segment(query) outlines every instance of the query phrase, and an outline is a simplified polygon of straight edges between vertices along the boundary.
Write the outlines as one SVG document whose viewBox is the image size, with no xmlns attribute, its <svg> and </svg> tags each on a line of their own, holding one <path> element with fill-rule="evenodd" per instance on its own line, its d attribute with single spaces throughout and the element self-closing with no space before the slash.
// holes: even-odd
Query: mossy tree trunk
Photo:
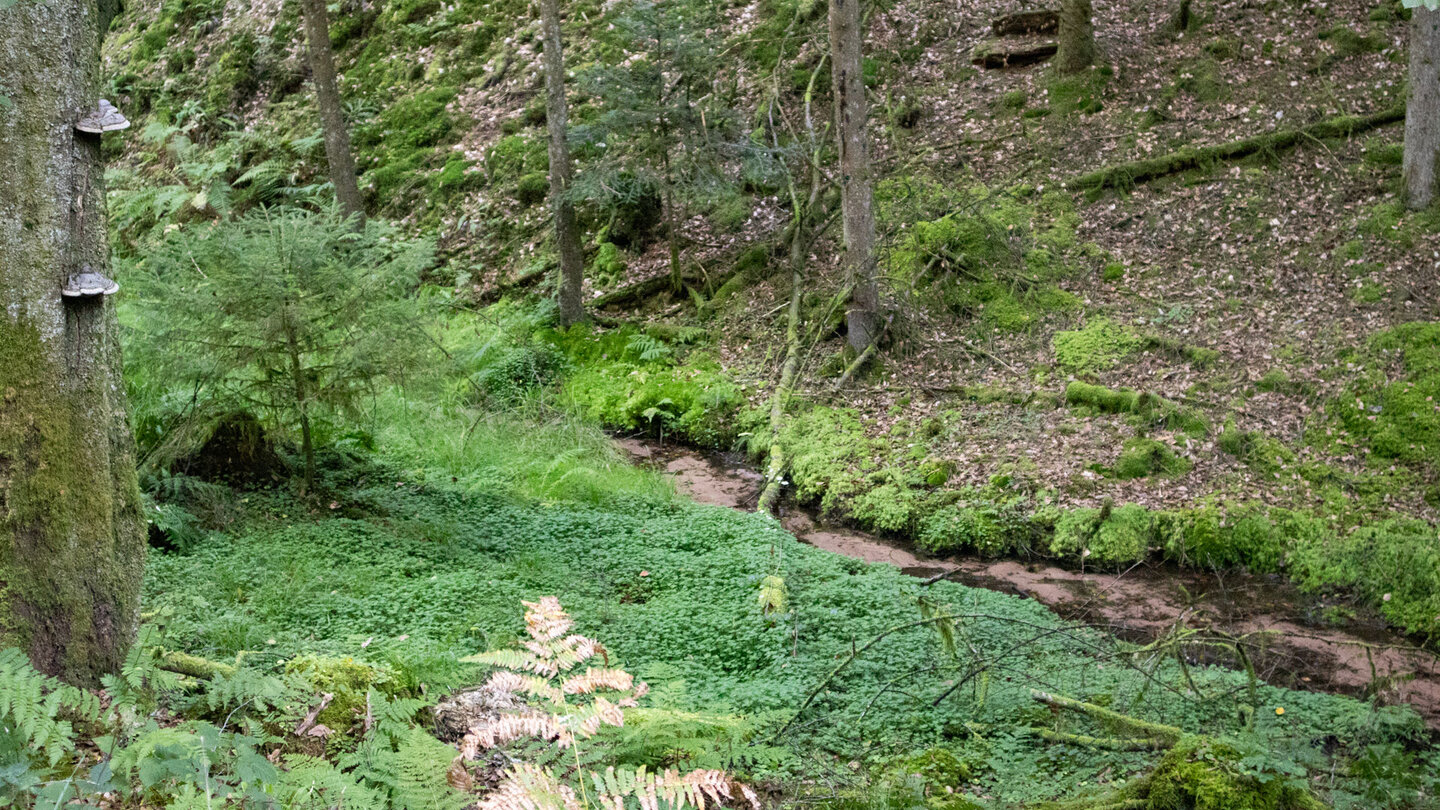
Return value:
<svg viewBox="0 0 1440 810">
<path fill-rule="evenodd" d="M 1440 12 L 1420 5 L 1414 9 L 1410 27 L 1409 96 L 1407 103 L 1402 172 L 1407 205 L 1413 209 L 1427 208 L 1435 199 L 1436 175 L 1440 168 Z"/>
<path fill-rule="evenodd" d="M 856 352 L 863 352 L 879 338 L 880 308 L 875 251 L 876 234 L 866 128 L 867 108 L 862 68 L 863 25 L 860 0 L 830 0 L 828 21 L 841 185 L 843 237 L 845 246 L 844 260 L 847 278 L 853 289 L 847 320 L 848 342 Z"/>
<path fill-rule="evenodd" d="M 98 135 L 79 135 L 72 127 L 84 111 L 95 107 L 100 87 L 100 39 L 105 13 L 95 0 L 49 0 L 20 3 L 0 11 L 0 75 L 5 78 L 12 106 L 0 111 L 0 645 L 24 648 L 37 668 L 80 685 L 94 685 L 102 674 L 118 670 L 137 627 L 145 538 L 136 478 L 133 440 L 127 420 L 114 306 L 107 298 L 62 299 L 61 288 L 70 274 L 85 265 L 105 271 L 108 257 L 100 143 Z"/>
<path fill-rule="evenodd" d="M 346 216 L 354 219 L 357 227 L 363 228 L 365 217 L 363 200 L 358 185 L 354 160 L 338 86 L 333 49 L 331 44 L 325 0 L 302 0 L 301 4 L 308 46 L 309 56 L 331 180 L 341 209 Z"/>
<path fill-rule="evenodd" d="M 568 326 L 584 318 L 582 295 L 583 279 L 583 259 L 575 210 L 569 195 L 573 171 L 568 144 L 568 110 L 565 81 L 560 0 L 541 0 L 541 6 L 546 94 L 546 111 L 549 142 L 549 162 L 550 196 L 559 260 L 559 312 L 562 325 Z"/>
<path fill-rule="evenodd" d="M 1095 59 L 1095 46 L 1093 29 L 1091 0 L 1062 0 L 1059 19 L 1058 50 L 1055 61 L 1056 70 L 1063 74 L 1074 74 L 1085 70 L 1091 66 Z"/>
</svg>

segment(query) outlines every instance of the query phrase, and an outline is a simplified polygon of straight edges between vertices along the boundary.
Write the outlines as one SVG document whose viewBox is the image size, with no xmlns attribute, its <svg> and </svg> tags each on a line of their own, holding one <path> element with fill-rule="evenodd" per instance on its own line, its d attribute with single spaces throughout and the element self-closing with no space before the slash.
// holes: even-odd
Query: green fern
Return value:
<svg viewBox="0 0 1440 810">
<path fill-rule="evenodd" d="M 75 750 L 74 731 L 71 721 L 58 719 L 62 711 L 81 720 L 92 721 L 99 717 L 101 709 L 97 696 L 38 673 L 31 665 L 26 655 L 17 648 L 0 648 L 0 735 L 18 737 L 20 746 L 41 753 L 51 767 Z"/>
<path fill-rule="evenodd" d="M 380 810 L 386 806 L 383 795 L 359 783 L 355 776 L 344 772 L 324 759 L 300 755 L 286 757 L 287 770 L 280 776 L 272 791 L 279 806 L 288 810 L 330 810 L 335 807 L 347 810 Z"/>
<path fill-rule="evenodd" d="M 672 349 L 665 342 L 645 333 L 636 333 L 629 339 L 625 351 L 643 362 L 653 362 L 669 357 L 672 353 Z"/>
<path fill-rule="evenodd" d="M 391 796 L 393 805 L 404 810 L 463 810 L 473 802 L 469 796 L 454 789 L 447 781 L 447 770 L 455 756 L 455 749 L 438 740 L 422 729 L 412 727 L 401 741 L 389 765 L 394 778 Z"/>
</svg>

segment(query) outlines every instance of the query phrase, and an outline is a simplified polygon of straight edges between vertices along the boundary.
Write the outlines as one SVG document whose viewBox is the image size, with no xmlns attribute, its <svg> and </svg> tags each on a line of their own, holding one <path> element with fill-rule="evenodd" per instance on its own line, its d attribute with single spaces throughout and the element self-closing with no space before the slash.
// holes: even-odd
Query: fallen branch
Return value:
<svg viewBox="0 0 1440 810">
<path fill-rule="evenodd" d="M 1138 736 L 1134 738 L 1119 738 L 1128 744 L 1143 739 L 1149 741 L 1151 750 L 1163 750 L 1173 747 L 1180 739 L 1182 732 L 1180 728 L 1143 720 L 1097 705 L 1033 689 L 1030 693 L 1032 699 L 1058 710 L 1069 710 L 1086 715 L 1097 721 L 1123 729 Z M 1067 735 L 1076 738 L 1080 735 Z"/>
<path fill-rule="evenodd" d="M 225 677 L 233 676 L 237 668 L 233 665 L 216 662 L 186 653 L 171 651 L 157 651 L 158 666 L 164 670 L 208 681 L 216 676 Z"/>
<path fill-rule="evenodd" d="M 1157 178 L 1225 161 L 1238 159 L 1265 151 L 1277 151 L 1296 147 L 1302 140 L 1346 137 L 1404 120 L 1406 108 L 1402 105 L 1365 116 L 1338 116 L 1302 128 L 1271 132 L 1221 144 L 1199 147 L 1187 147 L 1159 157 L 1122 163 L 1085 174 L 1069 182 L 1070 187 L 1083 189 L 1126 188 Z"/>
</svg>

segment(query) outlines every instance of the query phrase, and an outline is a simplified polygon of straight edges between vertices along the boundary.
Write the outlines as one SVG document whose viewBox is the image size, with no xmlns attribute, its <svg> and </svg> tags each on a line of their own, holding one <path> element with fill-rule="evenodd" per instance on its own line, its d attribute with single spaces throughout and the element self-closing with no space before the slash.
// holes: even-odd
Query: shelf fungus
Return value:
<svg viewBox="0 0 1440 810">
<path fill-rule="evenodd" d="M 119 286 L 116 282 L 99 272 L 92 269 L 89 265 L 85 265 L 79 272 L 71 275 L 62 290 L 62 296 L 69 298 L 88 298 L 111 295 L 119 290 Z"/>
<path fill-rule="evenodd" d="M 98 134 L 126 129 L 130 126 L 129 120 L 115 107 L 106 99 L 101 98 L 95 108 L 87 112 L 75 125 L 75 129 L 83 133 Z"/>
</svg>

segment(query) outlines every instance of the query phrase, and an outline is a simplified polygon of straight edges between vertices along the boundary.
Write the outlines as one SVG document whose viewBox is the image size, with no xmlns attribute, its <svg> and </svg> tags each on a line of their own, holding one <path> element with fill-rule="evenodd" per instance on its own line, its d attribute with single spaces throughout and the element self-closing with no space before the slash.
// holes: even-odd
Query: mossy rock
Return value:
<svg viewBox="0 0 1440 810">
<path fill-rule="evenodd" d="M 531 172 L 521 177 L 517 184 L 515 195 L 517 201 L 526 206 L 531 206 L 543 203 L 548 196 L 550 186 L 547 172 Z"/>
<path fill-rule="evenodd" d="M 609 241 L 601 241 L 598 246 L 590 265 L 590 274 L 592 279 L 598 282 L 609 284 L 618 281 L 624 274 L 628 266 L 621 249 Z"/>
<path fill-rule="evenodd" d="M 1277 772 L 1263 773 L 1264 779 L 1255 773 L 1255 767 L 1240 764 L 1246 757 L 1242 752 L 1224 742 L 1202 738 L 1186 738 L 1166 753 L 1153 771 L 1124 792 L 1144 801 L 1143 807 L 1155 810 L 1323 810 L 1325 805 L 1304 787 L 1304 783 Z"/>
<path fill-rule="evenodd" d="M 394 693 L 394 676 L 387 668 L 369 664 L 350 658 L 338 658 L 314 654 L 306 654 L 290 660 L 286 665 L 286 673 L 302 675 L 318 692 L 333 694 L 330 704 L 317 715 L 316 722 L 341 734 L 349 730 L 364 716 L 369 691 L 373 689 L 389 695 Z"/>
</svg>

